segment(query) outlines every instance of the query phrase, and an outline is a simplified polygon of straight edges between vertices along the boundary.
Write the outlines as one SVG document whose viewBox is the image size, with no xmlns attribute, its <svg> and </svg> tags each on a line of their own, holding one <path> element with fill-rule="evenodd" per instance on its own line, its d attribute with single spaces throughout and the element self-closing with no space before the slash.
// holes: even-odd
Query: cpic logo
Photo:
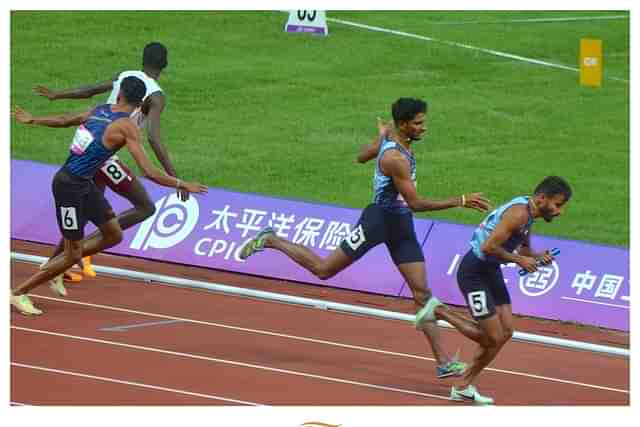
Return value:
<svg viewBox="0 0 640 427">
<path fill-rule="evenodd" d="M 527 274 L 527 275 L 520 277 L 519 282 L 521 291 L 526 295 L 531 296 L 540 296 L 547 293 L 556 285 L 560 273 L 558 265 L 554 260 L 551 265 L 539 267 L 536 272 Z"/>
<path fill-rule="evenodd" d="M 171 247 L 184 240 L 193 230 L 198 221 L 199 215 L 199 206 L 195 197 L 190 197 L 187 202 L 181 202 L 175 193 L 160 199 L 155 203 L 156 211 L 154 215 L 150 217 L 141 224 L 139 229 L 130 246 L 130 248 L 144 251 L 149 248 L 163 249 Z"/>
</svg>

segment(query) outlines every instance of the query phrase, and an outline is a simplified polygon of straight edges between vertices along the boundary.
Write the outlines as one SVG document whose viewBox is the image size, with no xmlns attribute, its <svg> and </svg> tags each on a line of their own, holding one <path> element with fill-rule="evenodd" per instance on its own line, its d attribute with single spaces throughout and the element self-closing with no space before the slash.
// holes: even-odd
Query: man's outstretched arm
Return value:
<svg viewBox="0 0 640 427">
<path fill-rule="evenodd" d="M 12 113 L 12 115 L 18 122 L 26 124 L 46 126 L 49 127 L 64 127 L 77 126 L 86 121 L 90 116 L 93 109 L 82 112 L 70 113 L 66 113 L 58 115 L 35 117 L 30 113 L 24 110 L 17 105 Z"/>
<path fill-rule="evenodd" d="M 95 95 L 107 92 L 113 89 L 113 82 L 118 78 L 116 77 L 108 81 L 98 83 L 91 85 L 75 88 L 56 91 L 42 85 L 38 85 L 34 86 L 33 91 L 37 94 L 47 98 L 50 100 L 67 99 L 84 99 L 93 97 Z"/>
</svg>

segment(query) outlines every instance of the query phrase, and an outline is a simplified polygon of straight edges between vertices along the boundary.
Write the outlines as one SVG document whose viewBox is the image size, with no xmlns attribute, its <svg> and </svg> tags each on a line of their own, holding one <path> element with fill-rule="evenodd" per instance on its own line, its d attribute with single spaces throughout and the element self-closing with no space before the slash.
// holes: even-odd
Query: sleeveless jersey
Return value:
<svg viewBox="0 0 640 427">
<path fill-rule="evenodd" d="M 376 165 L 373 182 L 374 198 L 374 203 L 389 211 L 396 213 L 406 213 L 411 211 L 406 202 L 395 186 L 391 177 L 384 175 L 380 168 L 380 162 L 384 154 L 391 149 L 397 150 L 409 161 L 411 178 L 415 186 L 416 184 L 416 162 L 412 153 L 407 150 L 401 145 L 390 139 L 384 139 L 380 147 L 376 161 Z"/>
<path fill-rule="evenodd" d="M 104 133 L 109 125 L 119 119 L 131 116 L 126 112 L 112 112 L 110 104 L 104 104 L 95 108 L 88 120 L 82 124 L 77 129 L 70 147 L 70 153 L 63 166 L 73 175 L 88 179 L 93 179 L 94 175 L 101 164 L 114 154 L 118 150 L 109 150 L 104 147 L 103 142 Z"/>
<path fill-rule="evenodd" d="M 528 233 L 533 222 L 533 218 L 529 204 L 529 197 L 525 196 L 521 196 L 513 199 L 507 203 L 497 208 L 489 214 L 474 232 L 470 243 L 473 253 L 481 260 L 493 263 L 504 263 L 494 257 L 484 254 L 480 248 L 494 230 L 504 214 L 509 208 L 515 205 L 527 205 L 529 216 L 528 222 L 517 232 L 513 234 L 501 247 L 508 252 L 512 252 L 523 243 Z"/>
<path fill-rule="evenodd" d="M 146 92 L 143 101 L 149 96 L 154 93 L 163 92 L 162 88 L 158 84 L 156 80 L 150 77 L 142 71 L 130 70 L 132 71 L 124 71 L 118 75 L 118 78 L 114 81 L 112 90 L 106 102 L 109 104 L 117 104 L 117 97 L 119 93 L 121 83 L 124 78 L 132 76 L 141 79 L 144 83 L 146 87 Z M 135 121 L 139 128 L 143 128 L 145 123 L 145 118 L 139 107 L 131 113 L 131 118 Z"/>
</svg>

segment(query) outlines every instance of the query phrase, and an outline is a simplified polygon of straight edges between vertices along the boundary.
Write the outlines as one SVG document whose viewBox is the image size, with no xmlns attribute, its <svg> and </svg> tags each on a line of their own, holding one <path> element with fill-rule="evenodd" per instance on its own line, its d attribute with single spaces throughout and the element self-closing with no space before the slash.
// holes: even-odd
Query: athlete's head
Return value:
<svg viewBox="0 0 640 427">
<path fill-rule="evenodd" d="M 126 103 L 132 106 L 136 107 L 140 105 L 146 93 L 146 88 L 145 84 L 142 80 L 134 76 L 130 76 L 123 79 L 120 86 L 120 96 L 124 99 Z"/>
<path fill-rule="evenodd" d="M 570 200 L 572 193 L 571 187 L 563 178 L 556 176 L 547 176 L 535 189 L 533 199 L 541 214 L 545 221 L 551 222 L 553 218 L 560 215 L 562 207 Z"/>
<path fill-rule="evenodd" d="M 412 98 L 400 98 L 392 104 L 392 115 L 395 126 L 400 132 L 410 140 L 415 141 L 420 140 L 422 135 L 426 130 L 426 121 L 427 103 L 423 100 Z"/>
<path fill-rule="evenodd" d="M 158 42 L 151 42 L 144 47 L 143 56 L 143 67 L 150 68 L 160 71 L 164 69 L 168 65 L 167 55 L 167 51 L 166 47 L 162 44 Z"/>
</svg>

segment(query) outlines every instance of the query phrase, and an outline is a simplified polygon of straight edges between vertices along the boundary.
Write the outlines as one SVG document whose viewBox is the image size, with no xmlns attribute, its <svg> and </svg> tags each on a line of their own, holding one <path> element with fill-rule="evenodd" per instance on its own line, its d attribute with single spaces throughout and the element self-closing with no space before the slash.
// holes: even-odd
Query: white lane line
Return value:
<svg viewBox="0 0 640 427">
<path fill-rule="evenodd" d="M 37 370 L 73 376 L 107 382 L 120 384 L 173 393 L 186 395 L 195 397 L 199 397 L 214 400 L 219 400 L 227 402 L 253 406 L 266 406 L 257 403 L 233 399 L 226 398 L 218 396 L 187 391 L 163 387 L 135 382 L 120 380 L 112 378 L 92 375 L 75 372 L 32 365 L 15 362 L 11 362 L 12 366 Z"/>
<path fill-rule="evenodd" d="M 372 31 L 387 33 L 407 37 L 414 38 L 426 41 L 430 41 L 461 48 L 482 52 L 487 54 L 510 59 L 538 65 L 572 71 L 579 72 L 579 68 L 554 63 L 535 59 L 490 49 L 478 47 L 467 44 L 438 39 L 432 37 L 422 36 L 416 34 L 399 31 L 386 28 L 362 24 L 355 22 L 332 18 L 327 18 L 328 21 L 350 26 L 366 29 Z M 628 83 L 628 80 L 615 77 L 606 77 L 607 79 L 625 82 Z"/>
<path fill-rule="evenodd" d="M 174 320 L 178 320 L 182 322 L 223 328 L 233 330 L 283 338 L 332 346 L 387 355 L 435 362 L 435 359 L 423 356 L 377 349 L 373 348 L 317 339 L 285 334 L 262 330 L 241 327 L 211 322 L 190 319 L 139 311 L 104 305 L 95 304 L 65 299 L 35 295 L 29 295 L 32 297 L 85 306 L 129 313 L 152 317 Z M 504 370 L 489 367 L 485 367 L 485 371 L 490 371 L 549 381 L 598 389 L 629 393 L 629 390 L 623 390 L 602 386 L 543 376 L 521 372 Z"/>
<path fill-rule="evenodd" d="M 11 326 L 12 329 L 23 331 L 67 338 L 76 340 L 96 343 L 152 352 L 186 358 L 207 361 L 241 367 L 261 370 L 283 374 L 316 379 L 331 382 L 352 385 L 379 390 L 396 392 L 400 393 L 444 400 L 452 400 L 446 396 L 438 395 L 379 385 L 308 373 L 271 367 L 260 365 L 217 358 L 173 351 L 151 347 L 141 346 L 113 341 L 103 340 L 48 331 L 14 326 Z"/>
<path fill-rule="evenodd" d="M 455 25 L 478 24 L 493 24 L 516 23 L 541 23 L 564 22 L 583 21 L 614 20 L 629 19 L 629 15 L 607 15 L 603 16 L 593 16 L 571 17 L 543 18 L 529 18 L 491 21 L 429 21 L 427 25 Z"/>
<path fill-rule="evenodd" d="M 601 302 L 577 298 L 569 297 L 559 297 L 562 299 L 580 302 L 599 305 L 609 306 L 618 308 L 622 308 L 628 310 L 630 309 L 630 306 L 615 304 Z"/>
</svg>

